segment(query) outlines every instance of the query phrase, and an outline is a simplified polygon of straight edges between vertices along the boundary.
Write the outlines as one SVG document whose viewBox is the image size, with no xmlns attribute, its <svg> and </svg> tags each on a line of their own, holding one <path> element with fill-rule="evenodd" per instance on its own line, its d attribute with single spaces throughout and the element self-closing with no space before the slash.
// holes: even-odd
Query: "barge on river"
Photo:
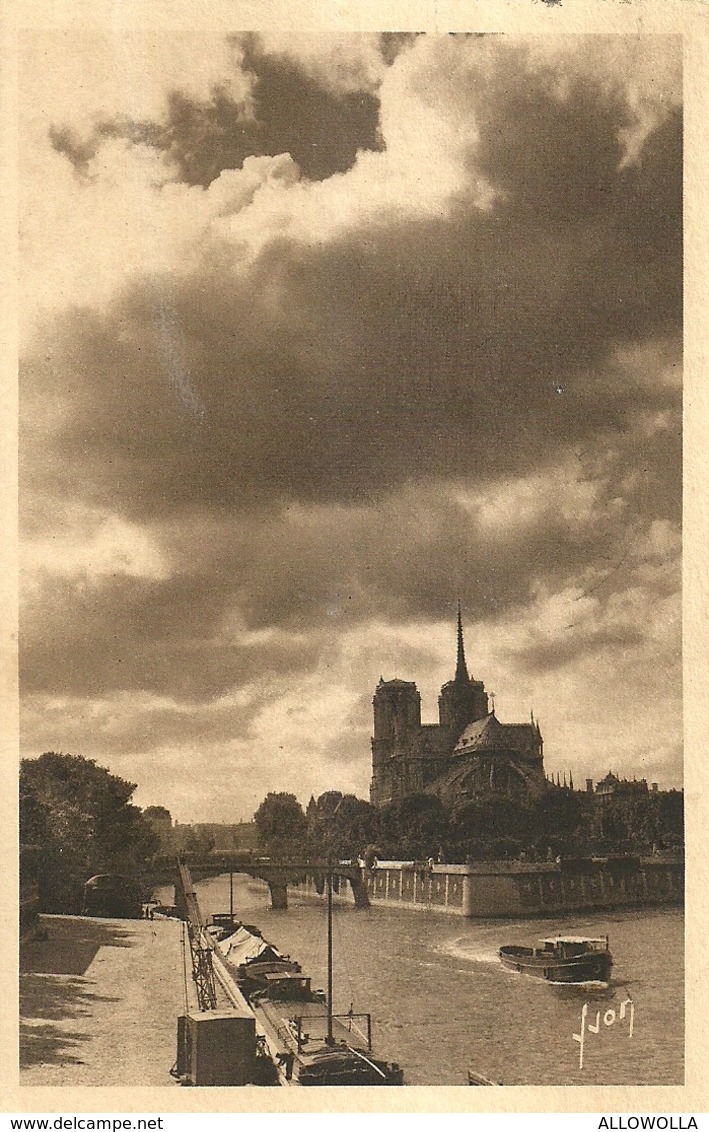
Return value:
<svg viewBox="0 0 709 1132">
<path fill-rule="evenodd" d="M 558 983 L 580 983 L 592 981 L 608 982 L 612 966 L 612 960 L 608 937 L 598 938 L 575 936 L 556 936 L 541 940 L 538 947 L 504 946 L 499 949 L 499 959 L 507 969 Z"/>
<path fill-rule="evenodd" d="M 375 1056 L 372 1051 L 370 1014 L 333 1015 L 329 1011 L 321 993 L 312 990 L 310 977 L 300 973 L 272 972 L 264 975 L 264 986 L 259 990 L 252 991 L 249 1000 L 257 1020 L 265 1035 L 268 1046 L 287 1081 L 295 1081 L 301 1085 L 403 1085 L 403 1070 L 395 1063 L 389 1063 Z"/>
<path fill-rule="evenodd" d="M 253 1013 L 271 1059 L 276 1067 L 281 1083 L 289 1085 L 403 1085 L 403 1072 L 400 1066 L 377 1057 L 372 1050 L 371 1015 L 350 1012 L 342 1016 L 332 1013 L 331 899 L 329 890 L 328 921 L 328 994 L 312 988 L 310 975 L 304 974 L 297 962 L 283 955 L 254 928 L 238 923 L 216 945 Z"/>
</svg>

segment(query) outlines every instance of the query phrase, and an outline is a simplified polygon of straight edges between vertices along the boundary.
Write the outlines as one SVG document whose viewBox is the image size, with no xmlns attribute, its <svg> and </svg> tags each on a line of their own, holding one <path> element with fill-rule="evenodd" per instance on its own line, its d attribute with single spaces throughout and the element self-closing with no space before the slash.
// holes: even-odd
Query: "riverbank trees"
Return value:
<svg viewBox="0 0 709 1132">
<path fill-rule="evenodd" d="M 114 775 L 90 759 L 78 756 L 48 752 L 35 759 L 23 759 L 20 768 L 20 844 L 35 847 L 41 911 L 52 913 L 77 913 L 81 911 L 83 884 L 93 875 L 100 873 L 118 873 L 141 882 L 149 860 L 158 848 L 158 838 L 138 807 L 130 804 L 136 785 Z"/>
<path fill-rule="evenodd" d="M 306 815 L 294 794 L 286 792 L 269 792 L 254 815 L 259 847 L 263 853 L 274 858 L 294 858 L 303 857 L 307 851 L 307 835 L 308 829 Z"/>
<path fill-rule="evenodd" d="M 380 859 L 442 859 L 449 863 L 476 860 L 526 858 L 532 860 L 599 854 L 628 853 L 649 854 L 659 850 L 681 848 L 683 841 L 683 793 L 676 791 L 659 792 L 637 791 L 607 799 L 589 792 L 551 786 L 540 798 L 524 800 L 501 793 L 462 799 L 454 808 L 447 808 L 435 795 L 414 794 L 380 807 L 334 790 L 310 800 L 305 814 L 293 795 L 269 795 L 257 813 L 262 850 L 272 856 L 355 858 L 360 857 L 367 846 L 375 846 Z"/>
<path fill-rule="evenodd" d="M 306 810 L 308 856 L 343 859 L 355 859 L 361 854 L 363 847 L 372 842 L 378 834 L 379 816 L 375 807 L 352 794 L 343 794 L 338 791 L 328 791 L 317 799 L 311 798 Z"/>
</svg>

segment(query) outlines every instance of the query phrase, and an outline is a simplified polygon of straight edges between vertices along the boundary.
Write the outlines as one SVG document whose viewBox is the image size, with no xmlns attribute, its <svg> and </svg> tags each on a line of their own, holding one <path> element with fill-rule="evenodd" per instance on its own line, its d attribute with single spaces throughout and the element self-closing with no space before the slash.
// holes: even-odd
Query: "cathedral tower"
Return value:
<svg viewBox="0 0 709 1132">
<path fill-rule="evenodd" d="M 483 682 L 474 680 L 469 677 L 465 658 L 461 608 L 458 601 L 457 640 L 457 661 L 454 679 L 448 682 L 442 687 L 439 699 L 439 717 L 441 726 L 449 728 L 458 736 L 468 724 L 487 715 L 489 711 L 488 699 Z"/>
<path fill-rule="evenodd" d="M 373 803 L 381 804 L 407 792 L 409 756 L 413 745 L 421 730 L 421 698 L 415 683 L 396 679 L 386 681 L 381 677 L 373 698 L 374 722 L 374 735 L 372 741 L 372 779 L 370 787 L 370 798 Z"/>
</svg>

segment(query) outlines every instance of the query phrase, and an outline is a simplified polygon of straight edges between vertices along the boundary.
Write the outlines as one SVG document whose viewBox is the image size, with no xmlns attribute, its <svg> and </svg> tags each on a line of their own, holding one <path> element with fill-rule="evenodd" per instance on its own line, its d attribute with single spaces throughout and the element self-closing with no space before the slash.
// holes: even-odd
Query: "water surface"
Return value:
<svg viewBox="0 0 709 1132">
<path fill-rule="evenodd" d="M 369 1011 L 372 1016 L 376 1052 L 403 1065 L 407 1085 L 465 1085 L 469 1068 L 507 1085 L 683 1084 L 684 1027 L 683 914 L 679 908 L 577 914 L 563 919 L 471 920 L 429 911 L 403 911 L 379 907 L 359 911 L 351 903 L 334 904 L 335 1011 Z M 234 914 L 260 927 L 265 936 L 300 962 L 315 987 L 326 987 L 326 919 L 324 902 L 289 889 L 289 909 L 278 913 L 270 909 L 265 883 L 234 875 Z M 556 931 L 609 937 L 615 965 L 610 986 L 558 987 L 502 969 L 496 950 L 503 943 L 529 944 Z M 202 881 L 196 886 L 204 915 L 229 910 L 229 876 Z M 579 1069 L 579 1044 L 572 1035 L 580 1032 L 582 1004 L 588 1003 L 592 1025 L 601 1011 L 600 1033 L 585 1033 L 584 1067 Z M 633 1037 L 629 1036 L 629 1007 L 621 1023 L 619 1007 L 630 995 L 634 1005 Z"/>
</svg>

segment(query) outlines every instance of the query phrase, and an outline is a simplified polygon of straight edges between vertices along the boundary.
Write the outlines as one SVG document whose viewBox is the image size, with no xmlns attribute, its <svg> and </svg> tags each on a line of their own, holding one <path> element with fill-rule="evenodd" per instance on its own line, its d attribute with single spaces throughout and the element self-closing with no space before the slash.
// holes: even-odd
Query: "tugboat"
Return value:
<svg viewBox="0 0 709 1132">
<path fill-rule="evenodd" d="M 511 945 L 499 948 L 499 959 L 507 969 L 556 983 L 580 983 L 592 981 L 608 982 L 612 966 L 612 960 L 608 936 L 597 938 L 574 936 L 554 936 L 539 941 L 539 946 L 534 948 Z"/>
</svg>

